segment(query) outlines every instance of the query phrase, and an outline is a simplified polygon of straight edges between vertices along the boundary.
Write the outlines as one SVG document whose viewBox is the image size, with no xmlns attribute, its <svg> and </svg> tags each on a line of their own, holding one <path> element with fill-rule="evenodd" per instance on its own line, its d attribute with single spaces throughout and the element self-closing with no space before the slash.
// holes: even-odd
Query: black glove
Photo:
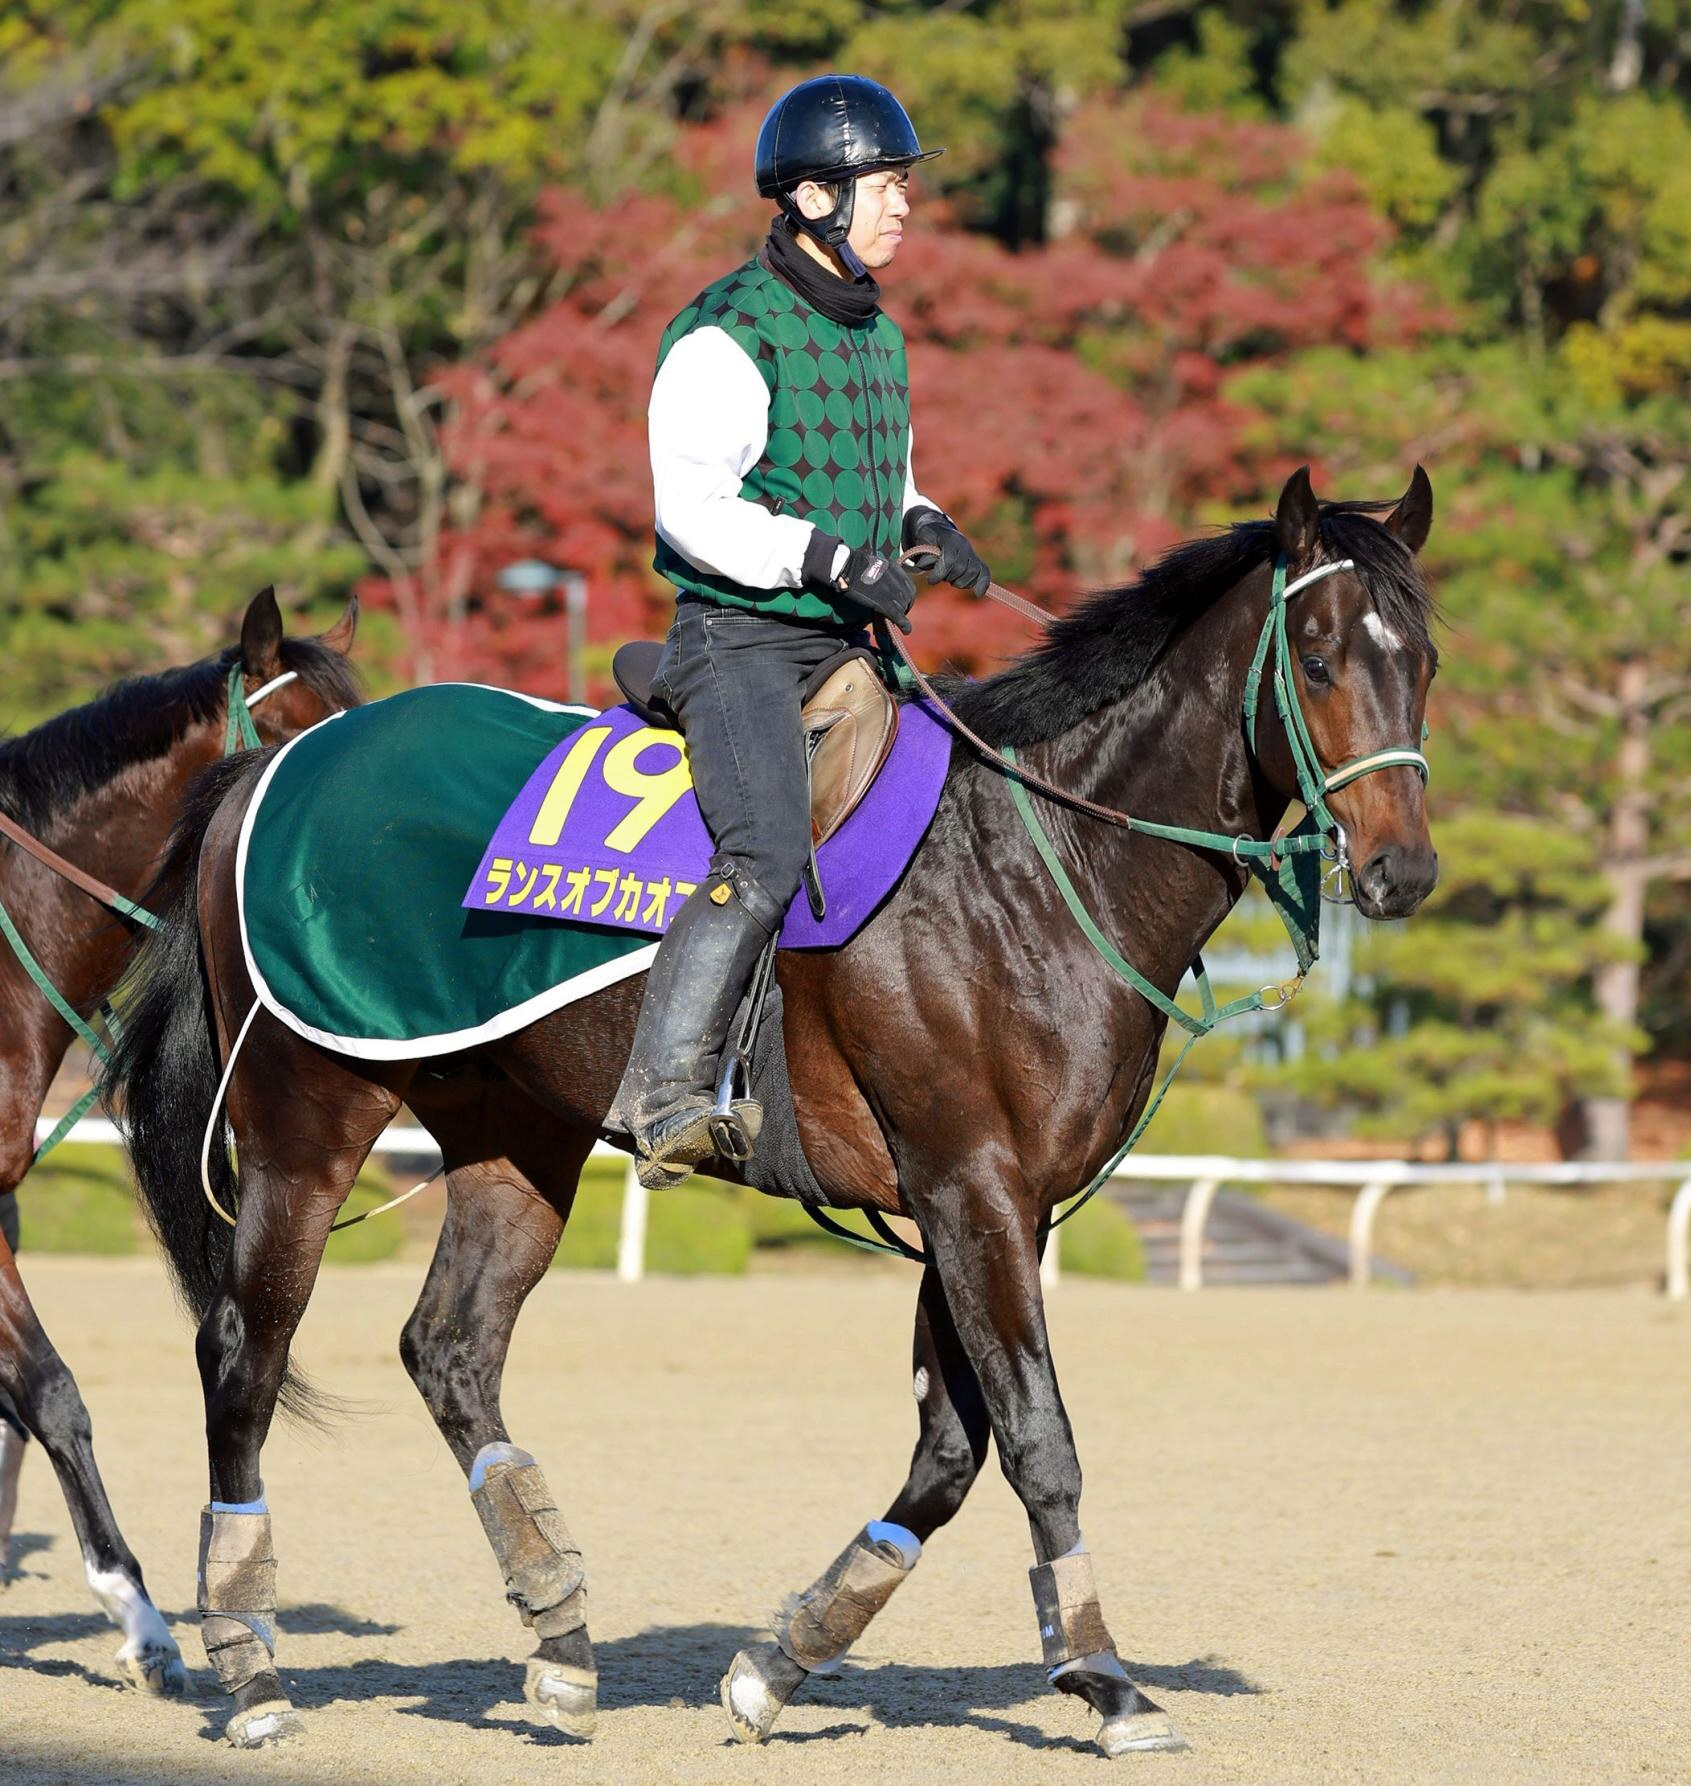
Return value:
<svg viewBox="0 0 1691 1786">
<path fill-rule="evenodd" d="M 831 563 L 840 542 L 818 528 L 813 536 L 812 551 L 806 553 L 806 582 L 828 595 L 841 595 L 873 614 L 885 617 L 907 634 L 911 631 L 908 614 L 916 593 L 915 583 L 903 565 L 865 546 L 850 549 L 841 574 L 832 575 Z"/>
<path fill-rule="evenodd" d="M 929 584 L 945 582 L 983 596 L 992 579 L 990 571 L 962 532 L 939 510 L 924 506 L 911 511 L 905 518 L 903 531 L 906 548 L 921 546 L 936 550 L 939 556 L 926 573 Z"/>
</svg>

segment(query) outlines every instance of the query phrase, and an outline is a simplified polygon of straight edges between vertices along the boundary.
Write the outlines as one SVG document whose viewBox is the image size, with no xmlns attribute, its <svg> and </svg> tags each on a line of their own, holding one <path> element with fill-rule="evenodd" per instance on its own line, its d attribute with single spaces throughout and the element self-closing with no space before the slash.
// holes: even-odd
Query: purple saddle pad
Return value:
<svg viewBox="0 0 1691 1786">
<path fill-rule="evenodd" d="M 536 768 L 495 829 L 462 906 L 475 911 L 539 916 L 650 936 L 661 935 L 681 903 L 707 873 L 712 844 L 699 813 L 680 734 L 652 727 L 626 704 L 591 716 L 567 715 L 577 723 Z M 949 764 L 950 734 L 922 704 L 904 705 L 893 750 L 860 805 L 817 853 L 827 910 L 815 920 L 802 891 L 793 904 L 781 934 L 782 947 L 831 948 L 850 940 L 895 887 L 934 815 Z"/>
</svg>

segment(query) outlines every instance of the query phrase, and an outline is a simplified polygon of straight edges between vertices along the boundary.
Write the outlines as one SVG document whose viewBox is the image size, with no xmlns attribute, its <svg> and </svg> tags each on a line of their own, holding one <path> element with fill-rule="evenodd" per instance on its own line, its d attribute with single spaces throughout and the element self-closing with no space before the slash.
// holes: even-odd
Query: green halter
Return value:
<svg viewBox="0 0 1691 1786">
<path fill-rule="evenodd" d="M 1273 685 L 1276 709 L 1284 725 L 1294 760 L 1300 796 L 1321 833 L 1342 838 L 1342 829 L 1327 807 L 1323 796 L 1377 770 L 1399 766 L 1415 767 L 1425 785 L 1431 771 L 1421 750 L 1407 746 L 1390 747 L 1349 760 L 1329 773 L 1320 762 L 1292 686 L 1286 614 L 1290 598 L 1312 584 L 1334 574 L 1354 569 L 1354 561 L 1348 559 L 1316 567 L 1287 587 L 1284 555 L 1276 559 L 1269 609 L 1247 677 L 1243 706 L 1245 725 L 1254 750 L 1261 679 L 1270 648 L 1274 655 Z"/>
</svg>

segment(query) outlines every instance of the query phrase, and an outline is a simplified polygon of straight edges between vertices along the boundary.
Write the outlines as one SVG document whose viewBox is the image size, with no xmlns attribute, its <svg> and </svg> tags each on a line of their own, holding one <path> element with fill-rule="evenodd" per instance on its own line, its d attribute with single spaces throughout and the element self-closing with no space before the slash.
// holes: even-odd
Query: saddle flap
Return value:
<svg viewBox="0 0 1691 1786">
<path fill-rule="evenodd" d="M 859 647 L 823 665 L 808 683 L 802 721 L 811 765 L 811 809 L 813 844 L 819 846 L 833 835 L 856 808 L 890 753 L 897 735 L 899 710 L 881 679 L 872 655 Z"/>
</svg>

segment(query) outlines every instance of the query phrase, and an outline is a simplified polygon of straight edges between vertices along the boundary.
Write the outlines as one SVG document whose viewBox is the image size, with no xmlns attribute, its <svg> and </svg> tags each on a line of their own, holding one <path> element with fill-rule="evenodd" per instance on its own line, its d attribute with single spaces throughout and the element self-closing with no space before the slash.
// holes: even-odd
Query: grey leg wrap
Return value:
<svg viewBox="0 0 1691 1786">
<path fill-rule="evenodd" d="M 1078 1693 L 1103 1714 L 1095 1740 L 1104 1754 L 1113 1757 L 1133 1752 L 1176 1751 L 1187 1747 L 1163 1712 L 1128 1679 L 1104 1620 L 1098 1598 L 1091 1556 L 1082 1546 L 1029 1571 L 1048 1679 L 1059 1691 Z"/>
<path fill-rule="evenodd" d="M 275 1647 L 276 1566 L 269 1513 L 228 1513 L 206 1508 L 201 1515 L 197 1602 L 206 1652 L 224 1691 L 232 1695 L 272 1668 Z"/>
<path fill-rule="evenodd" d="M 1053 1678 L 1070 1667 L 1115 1655 L 1115 1644 L 1103 1620 L 1090 1553 L 1080 1549 L 1029 1570 L 1048 1678 Z"/>
<path fill-rule="evenodd" d="M 485 1447 L 473 1470 L 471 1496 L 505 1580 L 506 1597 L 517 1607 L 524 1623 L 542 1639 L 564 1635 L 585 1625 L 587 1613 L 583 1560 L 540 1470 L 529 1454 L 507 1445 Z"/>
<path fill-rule="evenodd" d="M 801 1594 L 776 1637 L 783 1653 L 811 1673 L 840 1660 L 913 1569 L 921 1550 L 917 1544 L 913 1554 L 892 1541 L 873 1539 L 866 1527 L 813 1585 Z"/>
</svg>

